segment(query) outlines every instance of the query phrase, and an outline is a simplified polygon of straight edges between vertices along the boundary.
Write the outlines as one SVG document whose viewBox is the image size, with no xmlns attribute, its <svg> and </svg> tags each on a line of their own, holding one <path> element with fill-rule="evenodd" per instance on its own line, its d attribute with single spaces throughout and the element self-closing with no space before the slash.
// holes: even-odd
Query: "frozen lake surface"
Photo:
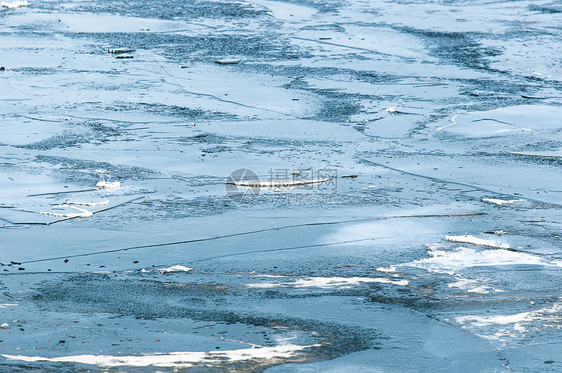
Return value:
<svg viewBox="0 0 562 373">
<path fill-rule="evenodd" d="M 406 371 L 529 372 L 562 370 L 562 6 L 556 1 L 303 0 L 81 1 L 33 0 L 1 3 L 0 24 L 0 371 L 213 371 L 231 370 L 279 372 L 402 372 Z"/>
</svg>

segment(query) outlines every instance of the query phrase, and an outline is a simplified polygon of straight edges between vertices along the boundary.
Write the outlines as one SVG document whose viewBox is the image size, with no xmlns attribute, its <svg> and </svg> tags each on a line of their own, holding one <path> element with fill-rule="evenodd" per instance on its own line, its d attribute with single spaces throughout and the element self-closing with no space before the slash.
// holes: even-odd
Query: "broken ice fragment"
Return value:
<svg viewBox="0 0 562 373">
<path fill-rule="evenodd" d="M 135 51 L 134 49 L 122 48 L 116 48 L 112 49 L 109 49 L 108 52 L 114 54 L 130 53 Z"/>
<path fill-rule="evenodd" d="M 173 265 L 175 266 L 170 266 L 172 267 L 158 269 L 159 272 L 163 274 L 181 272 L 188 272 L 192 270 L 193 270 L 193 268 L 187 267 L 180 265 Z"/>
<path fill-rule="evenodd" d="M 226 65 L 232 64 L 236 64 L 240 63 L 240 60 L 238 59 L 223 59 L 219 60 L 215 60 L 216 65 L 217 64 Z"/>
<path fill-rule="evenodd" d="M 119 189 L 120 187 L 120 182 L 108 182 L 104 180 L 100 181 L 96 184 L 96 186 L 97 188 L 102 189 L 108 189 L 110 190 L 115 189 Z"/>
</svg>

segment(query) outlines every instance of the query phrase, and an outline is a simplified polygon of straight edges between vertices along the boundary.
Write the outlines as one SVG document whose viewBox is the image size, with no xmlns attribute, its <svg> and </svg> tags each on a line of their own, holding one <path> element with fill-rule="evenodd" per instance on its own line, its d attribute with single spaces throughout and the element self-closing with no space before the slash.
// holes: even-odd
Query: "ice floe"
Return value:
<svg viewBox="0 0 562 373">
<path fill-rule="evenodd" d="M 409 284 L 409 280 L 393 280 L 385 278 L 353 277 L 345 278 L 347 277 L 309 277 L 300 279 L 289 282 L 266 282 L 262 283 L 248 284 L 247 287 L 254 288 L 267 288 L 284 287 L 307 288 L 313 287 L 322 288 L 350 288 L 354 286 L 357 286 L 363 283 L 379 283 L 405 286 Z"/>
</svg>

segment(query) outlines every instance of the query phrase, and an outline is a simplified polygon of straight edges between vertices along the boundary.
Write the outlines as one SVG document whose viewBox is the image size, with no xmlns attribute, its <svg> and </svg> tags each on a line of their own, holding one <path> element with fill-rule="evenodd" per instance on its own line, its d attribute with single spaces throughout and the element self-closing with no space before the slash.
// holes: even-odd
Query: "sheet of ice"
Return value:
<svg viewBox="0 0 562 373">
<path fill-rule="evenodd" d="M 194 367 L 195 365 L 202 364 L 208 366 L 262 359 L 273 360 L 281 359 L 290 357 L 305 349 L 318 346 L 319 345 L 301 346 L 288 344 L 283 346 L 228 350 L 224 351 L 196 352 L 178 352 L 145 354 L 133 356 L 103 355 L 80 355 L 56 357 L 52 358 L 37 356 L 11 355 L 3 354 L 3 357 L 10 360 L 16 360 L 30 362 L 37 362 L 41 361 L 52 362 L 78 363 L 106 367 L 122 367 L 126 366 L 135 367 L 163 367 L 180 369 Z"/>
<path fill-rule="evenodd" d="M 258 4 L 270 10 L 270 15 L 278 19 L 291 22 L 302 21 L 302 20 L 311 18 L 316 12 L 316 10 L 312 8 L 301 5 L 287 3 L 279 1 L 263 0 L 251 0 L 250 3 Z"/>
<path fill-rule="evenodd" d="M 560 127 L 559 119 L 562 114 L 562 108 L 544 105 L 518 105 L 491 110 L 483 112 L 474 112 L 458 114 L 454 117 L 454 122 L 439 126 L 437 129 L 440 133 L 446 133 L 471 138 L 516 135 L 526 136 L 543 132 L 550 132 L 555 131 Z"/>
<path fill-rule="evenodd" d="M 162 268 L 158 269 L 159 272 L 163 274 L 171 273 L 184 272 L 188 272 L 193 270 L 193 268 L 188 267 L 181 265 L 173 265 L 173 266 L 165 268 Z"/>
<path fill-rule="evenodd" d="M 446 236 L 446 240 L 451 242 L 462 243 L 466 243 L 473 244 L 479 246 L 498 248 L 504 249 L 508 249 L 510 248 L 509 244 L 478 238 L 474 236 L 470 235 L 462 235 L 458 236 Z"/>
<path fill-rule="evenodd" d="M 405 286 L 409 284 L 409 280 L 393 280 L 386 278 L 351 277 L 347 278 L 343 277 L 309 277 L 300 279 L 289 282 L 267 282 L 251 284 L 247 284 L 247 287 L 254 288 L 270 288 L 283 287 L 306 288 L 316 287 L 319 288 L 350 288 L 365 283 L 378 283 Z"/>
</svg>

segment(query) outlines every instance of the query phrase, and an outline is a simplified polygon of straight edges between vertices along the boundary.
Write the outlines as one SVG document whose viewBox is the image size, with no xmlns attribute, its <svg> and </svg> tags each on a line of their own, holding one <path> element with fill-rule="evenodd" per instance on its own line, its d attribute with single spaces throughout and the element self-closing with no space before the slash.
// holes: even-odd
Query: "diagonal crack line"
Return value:
<svg viewBox="0 0 562 373">
<path fill-rule="evenodd" d="M 202 260 L 203 261 L 207 261 L 211 259 L 212 259 L 213 255 L 215 254 L 227 244 L 233 237 L 237 235 L 238 231 L 242 228 L 251 217 L 251 216 L 245 219 L 234 231 L 225 241 L 212 252 L 211 253 L 207 258 Z"/>
<path fill-rule="evenodd" d="M 482 212 L 473 212 L 475 213 L 447 214 L 434 214 L 406 215 L 386 216 L 336 221 L 321 222 L 307 223 L 288 225 L 242 232 L 219 236 L 208 237 L 177 241 L 170 242 L 158 243 L 105 250 L 64 256 L 21 261 L 26 264 L 31 263 L 44 262 L 69 258 L 83 257 L 97 255 L 136 250 L 160 247 L 165 247 L 178 245 L 189 244 L 225 239 L 232 237 L 243 236 L 276 231 L 296 228 L 328 225 L 333 225 L 357 222 L 374 221 L 392 219 L 429 218 L 452 217 L 462 217 L 488 215 L 488 213 Z M 253 217 L 247 217 L 248 220 Z"/>
</svg>

